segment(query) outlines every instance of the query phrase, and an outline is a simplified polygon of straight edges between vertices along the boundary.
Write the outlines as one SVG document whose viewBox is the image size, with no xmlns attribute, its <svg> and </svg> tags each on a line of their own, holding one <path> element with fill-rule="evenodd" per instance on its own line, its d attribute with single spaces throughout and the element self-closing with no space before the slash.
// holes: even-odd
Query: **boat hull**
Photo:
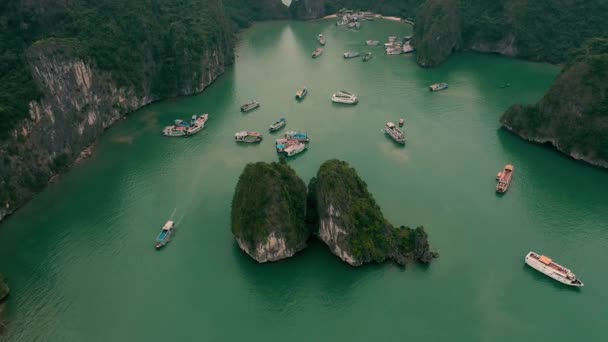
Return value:
<svg viewBox="0 0 608 342">
<path fill-rule="evenodd" d="M 528 254 L 525 258 L 525 263 L 532 268 L 545 275 L 565 285 L 573 287 L 581 287 L 585 285 L 579 281 L 574 282 L 562 276 L 558 273 L 554 271 L 548 266 L 535 259 Z"/>
</svg>

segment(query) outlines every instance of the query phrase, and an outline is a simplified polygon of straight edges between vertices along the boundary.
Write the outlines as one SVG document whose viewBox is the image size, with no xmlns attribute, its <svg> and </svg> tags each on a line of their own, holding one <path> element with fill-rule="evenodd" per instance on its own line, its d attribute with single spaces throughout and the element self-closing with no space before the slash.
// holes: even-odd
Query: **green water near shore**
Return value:
<svg viewBox="0 0 608 342">
<path fill-rule="evenodd" d="M 381 47 L 365 48 L 363 41 L 409 34 L 411 27 L 387 21 L 366 22 L 359 32 L 337 27 L 330 21 L 258 23 L 241 35 L 235 65 L 202 95 L 154 104 L 131 115 L 102 136 L 93 158 L 71 170 L 0 226 L 0 270 L 9 277 L 12 293 L 6 304 L 8 327 L 7 341 L 275 341 L 400 341 L 419 338 L 429 341 L 600 341 L 606 339 L 608 256 L 607 172 L 573 161 L 545 147 L 529 144 L 499 129 L 498 118 L 512 102 L 533 103 L 544 94 L 560 70 L 556 67 L 487 55 L 457 54 L 439 68 L 428 70 L 417 67 L 413 56 L 384 56 Z M 442 255 L 428 267 L 414 265 L 404 269 L 390 264 L 351 268 L 334 257 L 318 242 L 288 261 L 260 266 L 241 253 L 232 238 L 229 219 L 231 196 L 242 168 L 247 162 L 278 160 L 266 127 L 280 117 L 287 117 L 288 129 L 305 129 L 313 138 L 308 151 L 288 162 L 308 182 L 323 161 L 332 158 L 344 159 L 356 167 L 392 223 L 426 227 L 432 246 Z M 567 288 L 524 266 L 523 257 L 530 250 L 545 253 L 579 274 L 586 285 L 581 291 Z M 185 140 L 160 137 L 160 129 L 174 120 L 205 111 L 211 115 L 205 131 Z M 408 143 L 399 148 L 380 132 L 385 122 L 405 118 Z M 162 225 L 172 215 L 179 223 L 177 235 L 164 251 L 156 252 L 152 244 Z M 514 182 L 506 196 L 495 195 L 495 174 L 508 162 L 516 166 Z M 237 146 L 232 134 L 245 129 L 265 132 L 265 140 L 258 146 Z M 361 98 L 357 107 L 331 104 L 330 95 L 338 89 L 349 89 Z M 349 49 L 374 52 L 376 57 L 367 63 L 340 57 Z M 320 31 L 329 39 L 323 56 L 315 60 L 310 58 Z M 239 105 L 253 98 L 260 100 L 262 107 L 248 114 L 239 113 Z M 427 91 L 428 84 L 447 81 L 451 88 L 438 94 Z M 293 100 L 296 89 L 306 84 L 311 92 L 302 103 Z M 508 81 L 512 87 L 500 89 Z"/>
</svg>

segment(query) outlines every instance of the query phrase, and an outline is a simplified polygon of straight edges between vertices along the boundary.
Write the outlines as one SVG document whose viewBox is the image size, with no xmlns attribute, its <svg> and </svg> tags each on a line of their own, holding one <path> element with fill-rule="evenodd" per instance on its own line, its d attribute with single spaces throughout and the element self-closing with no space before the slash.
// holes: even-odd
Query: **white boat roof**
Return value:
<svg viewBox="0 0 608 342">
<path fill-rule="evenodd" d="M 246 131 L 242 131 L 235 133 L 235 136 L 240 137 L 244 137 L 248 135 L 248 132 Z"/>
<path fill-rule="evenodd" d="M 163 230 L 167 230 L 173 227 L 174 223 L 174 221 L 170 221 L 172 220 L 168 221 L 167 221 L 163 227 Z"/>
</svg>

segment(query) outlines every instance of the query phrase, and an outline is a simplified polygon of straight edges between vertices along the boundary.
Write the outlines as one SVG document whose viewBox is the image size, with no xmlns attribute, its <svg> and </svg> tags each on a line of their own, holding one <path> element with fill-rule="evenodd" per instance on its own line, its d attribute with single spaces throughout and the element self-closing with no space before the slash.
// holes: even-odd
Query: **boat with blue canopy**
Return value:
<svg viewBox="0 0 608 342">
<path fill-rule="evenodd" d="M 174 221 L 170 220 L 166 222 L 161 231 L 156 239 L 155 249 L 160 249 L 166 245 L 170 240 L 173 233 L 174 233 L 175 227 Z"/>
</svg>

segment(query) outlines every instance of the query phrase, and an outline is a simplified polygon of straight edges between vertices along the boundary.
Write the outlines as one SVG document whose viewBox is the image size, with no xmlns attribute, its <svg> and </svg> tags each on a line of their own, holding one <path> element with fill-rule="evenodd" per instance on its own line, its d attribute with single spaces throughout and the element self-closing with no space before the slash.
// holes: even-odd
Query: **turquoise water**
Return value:
<svg viewBox="0 0 608 342">
<path fill-rule="evenodd" d="M 409 34 L 411 27 L 387 21 L 366 22 L 360 32 L 338 28 L 330 21 L 260 23 L 241 34 L 235 65 L 202 95 L 154 104 L 132 114 L 103 135 L 92 159 L 75 167 L 0 226 L 0 270 L 10 278 L 12 293 L 6 304 L 7 341 L 240 341 L 399 341 L 420 338 L 430 341 L 604 341 L 608 296 L 604 290 L 608 275 L 603 267 L 608 261 L 608 212 L 606 208 L 607 173 L 569 159 L 545 147 L 529 144 L 499 129 L 498 118 L 511 103 L 534 103 L 549 88 L 559 68 L 489 55 L 457 54 L 439 68 L 428 70 L 417 67 L 413 56 L 384 56 L 380 47 L 366 49 L 364 40 Z M 312 139 L 309 150 L 288 162 L 308 182 L 323 161 L 337 157 L 354 165 L 392 223 L 414 226 L 424 224 L 440 257 L 428 267 L 413 265 L 404 269 L 390 264 L 350 268 L 315 240 L 308 249 L 287 261 L 258 266 L 238 249 L 230 232 L 230 202 L 237 179 L 246 162 L 278 160 L 267 126 L 282 116 L 287 118 L 287 129 L 307 130 Z M 579 291 L 567 288 L 524 266 L 523 258 L 529 250 L 544 253 L 578 273 L 586 286 Z M 203 132 L 189 139 L 163 138 L 159 132 L 174 119 L 208 111 L 209 123 Z M 408 144 L 400 148 L 381 133 L 384 122 L 404 117 Z M 514 181 L 506 196 L 495 195 L 495 175 L 507 162 L 516 165 Z M 154 251 L 154 241 L 164 223 L 172 216 L 178 223 L 176 234 L 163 252 Z M 238 130 L 256 130 L 266 134 L 260 145 L 238 146 L 232 136 Z M 357 107 L 331 104 L 330 95 L 338 89 L 351 90 L 361 98 Z M 353 49 L 376 52 L 370 63 L 342 59 L 342 52 Z M 315 60 L 310 58 L 319 32 L 328 36 L 324 55 Z M 262 107 L 248 114 L 240 113 L 239 106 L 255 97 Z M 451 88 L 434 94 L 427 90 L 428 84 L 447 81 Z M 304 84 L 311 92 L 302 103 L 294 101 L 295 91 Z M 508 88 L 497 87 L 506 82 L 513 84 Z"/>
</svg>

